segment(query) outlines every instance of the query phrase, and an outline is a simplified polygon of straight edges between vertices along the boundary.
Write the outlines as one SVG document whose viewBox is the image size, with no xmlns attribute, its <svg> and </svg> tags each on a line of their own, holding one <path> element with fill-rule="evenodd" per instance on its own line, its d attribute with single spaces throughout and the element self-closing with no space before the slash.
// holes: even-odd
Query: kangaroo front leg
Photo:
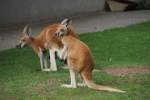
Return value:
<svg viewBox="0 0 150 100">
<path fill-rule="evenodd" d="M 50 65 L 52 71 L 57 71 L 56 61 L 55 56 L 55 51 L 53 50 L 49 50 L 50 56 L 50 63 L 51 67 Z"/>
<path fill-rule="evenodd" d="M 49 69 L 48 67 L 47 58 L 45 53 L 44 55 L 44 67 L 45 67 L 44 71 L 51 71 L 50 67 Z"/>
<path fill-rule="evenodd" d="M 47 59 L 48 58 L 44 57 L 44 61 L 45 69 L 48 69 Z"/>
<path fill-rule="evenodd" d="M 68 52 L 67 49 L 68 51 L 68 46 L 66 45 L 64 45 L 63 49 L 61 51 L 61 57 L 60 58 L 64 60 L 64 65 L 63 69 L 68 69 L 68 67 L 67 64 L 68 66 L 67 61 Z"/>
<path fill-rule="evenodd" d="M 76 76 L 74 71 L 71 69 L 69 69 L 70 72 L 71 84 L 63 84 L 62 87 L 73 88 L 77 88 L 76 77 L 74 76 Z"/>
<path fill-rule="evenodd" d="M 44 71 L 43 58 L 43 53 L 41 52 L 38 54 L 40 59 L 41 70 Z"/>
<path fill-rule="evenodd" d="M 60 58 L 64 60 L 67 59 L 67 54 L 68 46 L 64 45 L 63 50 L 62 48 Z"/>
</svg>

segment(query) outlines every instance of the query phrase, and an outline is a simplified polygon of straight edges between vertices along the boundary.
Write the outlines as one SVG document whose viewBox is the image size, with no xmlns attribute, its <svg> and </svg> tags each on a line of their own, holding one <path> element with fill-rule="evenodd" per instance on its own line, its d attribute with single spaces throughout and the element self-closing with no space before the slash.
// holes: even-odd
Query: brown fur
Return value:
<svg viewBox="0 0 150 100">
<path fill-rule="evenodd" d="M 61 26 L 61 24 L 57 25 L 59 24 L 55 24 L 51 26 L 50 26 L 45 29 L 45 33 L 46 37 L 45 35 L 46 39 L 46 44 L 47 42 L 46 47 L 49 48 L 54 49 L 59 48 L 57 49 L 62 48 L 63 48 L 63 45 L 60 39 L 60 38 L 57 37 L 55 33 L 57 29 L 57 28 Z M 72 36 L 76 38 L 78 38 L 78 37 L 73 27 L 71 26 L 69 26 L 67 33 Z"/>
<path fill-rule="evenodd" d="M 24 41 L 28 44 L 31 45 L 34 50 L 37 54 L 41 51 L 40 50 L 39 48 L 43 49 L 42 50 L 48 49 L 50 48 L 51 49 L 55 47 L 56 49 L 56 46 L 55 45 L 50 43 L 49 41 L 53 41 L 57 43 L 57 48 L 58 46 L 60 47 L 64 46 L 63 45 L 60 40 L 60 39 L 53 35 L 56 35 L 54 34 L 58 26 L 59 28 L 60 24 L 52 24 L 54 25 L 50 25 L 44 28 L 40 34 L 35 37 L 30 37 L 27 35 L 25 34 L 27 33 L 22 33 L 21 37 L 19 42 L 20 44 L 20 41 Z M 70 26 L 68 30 L 69 30 L 68 33 L 70 35 L 75 36 L 73 37 L 78 37 L 74 30 L 72 26 Z"/>
<path fill-rule="evenodd" d="M 54 25 L 50 25 L 44 28 L 40 34 L 34 37 L 29 36 L 29 35 L 31 28 L 30 29 L 27 25 L 23 30 L 23 33 L 22 34 L 19 42 L 17 46 L 17 47 L 22 48 L 26 45 L 30 45 L 36 53 L 40 59 L 41 70 L 44 71 L 57 71 L 56 58 L 55 60 L 56 55 L 55 57 L 55 52 L 57 52 L 60 59 L 66 60 L 66 56 L 63 57 L 61 51 L 63 47 L 63 45 L 60 39 L 56 36 L 55 37 L 55 33 L 57 29 L 57 27 L 61 26 L 63 24 L 52 24 Z M 77 35 L 74 30 L 72 26 L 71 26 L 67 28 L 69 29 L 68 30 L 67 33 L 72 36 L 75 37 L 77 37 Z M 48 66 L 46 54 L 45 52 L 48 48 L 49 52 L 50 58 L 50 68 L 48 68 Z M 62 22 L 66 23 L 64 22 L 68 20 L 66 20 Z M 64 52 L 64 54 L 64 55 L 66 54 Z"/>
<path fill-rule="evenodd" d="M 61 41 L 62 39 L 62 43 L 68 47 L 67 51 L 68 53 L 68 57 L 69 65 L 70 65 L 69 67 L 74 71 L 80 74 L 84 81 L 88 87 L 96 90 L 100 90 L 116 92 L 126 92 L 118 89 L 117 89 L 105 86 L 98 85 L 93 82 L 92 79 L 92 71 L 94 67 L 94 65 L 95 65 L 92 57 L 91 52 L 87 45 L 85 44 L 79 40 L 71 36 L 67 35 L 63 36 L 62 35 Z"/>
</svg>

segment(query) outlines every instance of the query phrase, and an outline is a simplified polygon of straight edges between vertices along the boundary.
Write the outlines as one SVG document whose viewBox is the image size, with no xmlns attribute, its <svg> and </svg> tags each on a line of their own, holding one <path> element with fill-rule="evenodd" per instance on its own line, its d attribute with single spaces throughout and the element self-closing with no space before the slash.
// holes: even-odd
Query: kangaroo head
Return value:
<svg viewBox="0 0 150 100">
<path fill-rule="evenodd" d="M 67 35 L 68 32 L 68 28 L 70 24 L 71 26 L 72 20 L 68 19 L 64 19 L 59 26 L 58 26 L 55 34 L 60 37 L 61 36 Z"/>
<path fill-rule="evenodd" d="M 26 25 L 23 30 L 20 37 L 18 42 L 16 46 L 18 48 L 22 48 L 26 46 L 30 41 L 30 36 L 29 35 L 31 31 L 31 27 L 30 29 L 28 25 Z"/>
</svg>

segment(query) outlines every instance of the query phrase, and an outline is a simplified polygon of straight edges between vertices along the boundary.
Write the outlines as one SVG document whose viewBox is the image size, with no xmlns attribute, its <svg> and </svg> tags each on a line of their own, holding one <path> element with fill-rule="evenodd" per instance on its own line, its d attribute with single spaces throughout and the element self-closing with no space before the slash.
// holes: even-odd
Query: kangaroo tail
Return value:
<svg viewBox="0 0 150 100">
<path fill-rule="evenodd" d="M 92 80 L 92 76 L 91 73 L 83 73 L 85 72 L 81 73 L 81 75 L 86 85 L 90 88 L 96 90 L 100 90 L 104 91 L 115 92 L 123 93 L 126 92 L 119 89 L 113 88 L 108 86 L 104 86 L 95 84 Z"/>
</svg>

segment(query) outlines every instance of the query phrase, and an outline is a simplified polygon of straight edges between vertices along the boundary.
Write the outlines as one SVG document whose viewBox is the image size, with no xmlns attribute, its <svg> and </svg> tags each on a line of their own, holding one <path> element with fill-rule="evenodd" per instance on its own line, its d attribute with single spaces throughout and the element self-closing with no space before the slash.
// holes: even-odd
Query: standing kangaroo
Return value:
<svg viewBox="0 0 150 100">
<path fill-rule="evenodd" d="M 59 25 L 61 25 L 67 23 L 69 19 L 65 19 L 59 24 L 53 24 L 46 27 L 40 32 L 40 34 L 34 37 L 30 36 L 31 32 L 31 28 L 29 26 L 25 26 L 25 27 L 22 32 L 21 35 L 21 36 L 17 45 L 15 46 L 21 48 L 22 48 L 26 45 L 30 45 L 33 49 L 40 59 L 41 70 L 44 71 L 57 71 L 57 67 L 55 57 L 55 52 L 57 51 L 61 59 L 61 49 L 57 50 L 52 48 L 54 47 L 52 46 L 56 47 L 54 46 L 56 45 L 52 45 L 51 48 L 47 47 L 47 41 L 50 41 L 47 39 L 51 39 L 56 42 L 58 42 L 56 43 L 60 46 L 58 47 L 63 47 L 63 45 L 60 40 L 60 39 L 56 37 L 54 39 L 53 37 L 54 33 Z M 77 37 L 77 35 L 74 30 L 72 26 L 71 25 L 68 29 L 68 34 L 72 35 L 73 37 Z M 48 66 L 46 56 L 45 50 L 49 50 L 50 58 L 50 62 L 51 66 L 49 69 Z"/>
<path fill-rule="evenodd" d="M 115 92 L 122 92 L 120 93 L 126 92 L 119 89 L 114 88 L 106 86 L 99 85 L 95 84 L 92 80 L 92 71 L 94 68 L 94 61 L 92 57 L 91 52 L 87 45 L 78 39 L 68 34 L 68 29 L 70 25 L 67 25 L 72 23 L 70 22 L 69 22 L 63 25 L 58 26 L 56 31 L 55 34 L 56 34 L 55 36 L 59 37 L 63 45 L 64 45 L 63 48 L 62 52 L 67 52 L 67 57 L 68 65 L 70 73 L 71 80 L 71 84 L 64 84 L 63 87 L 72 88 L 76 88 L 78 84 L 76 82 L 75 76 L 77 76 L 74 74 L 78 73 L 81 77 L 85 83 L 88 87 L 93 89 L 96 90 L 110 91 Z M 79 84 L 80 85 L 84 86 L 83 85 L 83 84 Z"/>
</svg>

